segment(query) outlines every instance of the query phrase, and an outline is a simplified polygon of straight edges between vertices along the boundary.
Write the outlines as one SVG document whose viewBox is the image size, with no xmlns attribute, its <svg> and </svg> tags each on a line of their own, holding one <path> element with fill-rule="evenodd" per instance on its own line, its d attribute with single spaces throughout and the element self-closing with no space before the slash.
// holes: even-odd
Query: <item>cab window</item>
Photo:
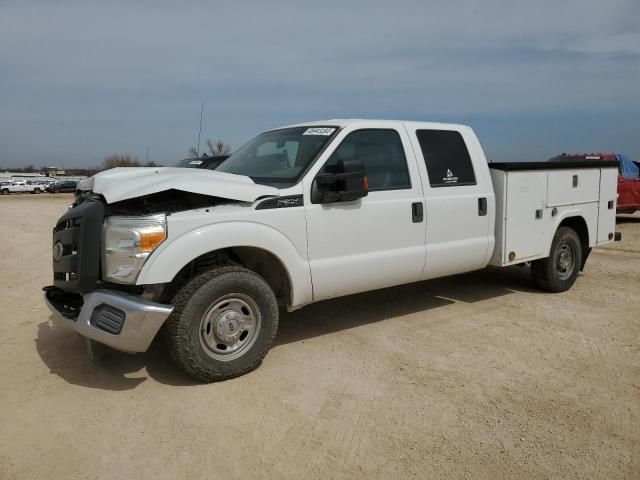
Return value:
<svg viewBox="0 0 640 480">
<path fill-rule="evenodd" d="M 455 186 L 476 185 L 476 180 L 470 156 L 462 135 L 458 131 L 438 130 L 417 130 L 416 133 L 425 162 L 431 187 L 442 187 Z"/>
<path fill-rule="evenodd" d="M 411 187 L 405 154 L 400 137 L 397 131 L 390 129 L 364 129 L 355 131 L 347 135 L 328 160 L 323 169 L 325 172 L 334 173 L 338 160 L 359 160 L 363 163 L 367 177 L 370 191 L 376 191 L 402 189 L 406 189 Z"/>
</svg>

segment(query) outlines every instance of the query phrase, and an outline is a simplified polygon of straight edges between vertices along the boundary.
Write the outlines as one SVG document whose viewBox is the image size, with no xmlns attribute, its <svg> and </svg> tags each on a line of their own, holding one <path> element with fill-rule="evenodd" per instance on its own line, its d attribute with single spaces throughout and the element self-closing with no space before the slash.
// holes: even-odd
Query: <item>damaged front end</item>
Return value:
<svg viewBox="0 0 640 480">
<path fill-rule="evenodd" d="M 53 230 L 53 262 L 54 284 L 44 288 L 45 302 L 50 309 L 57 324 L 70 328 L 85 337 L 123 351 L 132 352 L 146 351 L 153 338 L 173 309 L 171 305 L 154 302 L 141 295 L 143 288 L 135 286 L 135 274 L 129 285 L 118 285 L 117 279 L 108 278 L 107 271 L 113 268 L 113 261 L 107 261 L 109 251 L 106 225 L 114 219 L 123 217 L 114 216 L 100 195 L 84 192 L 76 197 L 74 204 L 58 221 Z M 144 258 L 133 254 L 125 263 L 135 267 L 144 263 Z M 138 216 L 143 220 L 150 216 Z"/>
<path fill-rule="evenodd" d="M 199 171 L 197 178 L 181 169 L 145 169 L 147 174 L 141 175 L 140 169 L 132 169 L 131 176 L 123 169 L 114 169 L 97 175 L 82 184 L 71 207 L 58 221 L 53 230 L 53 285 L 44 288 L 45 300 L 59 323 L 74 330 L 83 336 L 123 351 L 136 352 L 145 351 L 161 326 L 172 311 L 166 284 L 150 285 L 136 285 L 137 278 L 146 261 L 168 237 L 168 217 L 175 213 L 196 210 L 206 210 L 225 204 L 249 204 L 258 198 L 278 194 L 277 189 L 253 183 L 250 179 L 233 175 Z"/>
<path fill-rule="evenodd" d="M 111 215 L 151 215 L 161 213 L 168 214 L 183 211 L 214 207 L 221 204 L 238 203 L 228 199 L 207 195 L 171 189 L 166 191 L 158 192 L 142 196 L 119 201 L 109 205 L 108 209 Z"/>
</svg>

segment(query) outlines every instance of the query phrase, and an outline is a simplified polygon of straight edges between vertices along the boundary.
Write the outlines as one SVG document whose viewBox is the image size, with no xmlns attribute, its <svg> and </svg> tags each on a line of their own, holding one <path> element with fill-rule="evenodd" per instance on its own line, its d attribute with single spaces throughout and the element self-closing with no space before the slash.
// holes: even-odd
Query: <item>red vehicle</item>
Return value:
<svg viewBox="0 0 640 480">
<path fill-rule="evenodd" d="M 617 204 L 617 213 L 633 213 L 637 210 L 640 210 L 640 162 L 635 162 L 620 154 L 610 153 L 599 153 L 595 154 L 563 154 L 548 160 L 551 161 L 562 161 L 563 159 L 616 160 L 619 162 L 619 171 L 617 193 L 618 193 Z"/>
</svg>

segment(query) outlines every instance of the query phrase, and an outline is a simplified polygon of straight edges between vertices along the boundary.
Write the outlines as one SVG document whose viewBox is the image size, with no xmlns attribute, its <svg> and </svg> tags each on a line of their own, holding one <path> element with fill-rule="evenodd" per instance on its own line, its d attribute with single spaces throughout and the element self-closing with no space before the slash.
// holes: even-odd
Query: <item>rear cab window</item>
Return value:
<svg viewBox="0 0 640 480">
<path fill-rule="evenodd" d="M 416 134 L 426 166 L 430 186 L 434 188 L 460 186 L 476 185 L 476 178 L 469 152 L 462 136 L 459 131 L 445 130 L 418 129 Z"/>
</svg>

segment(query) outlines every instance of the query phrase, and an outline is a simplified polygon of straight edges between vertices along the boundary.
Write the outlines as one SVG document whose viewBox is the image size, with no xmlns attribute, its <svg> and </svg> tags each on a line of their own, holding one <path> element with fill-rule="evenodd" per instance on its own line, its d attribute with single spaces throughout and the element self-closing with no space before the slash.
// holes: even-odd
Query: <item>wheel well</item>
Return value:
<svg viewBox="0 0 640 480">
<path fill-rule="evenodd" d="M 582 261 L 581 270 L 582 270 L 590 253 L 589 242 L 589 234 L 586 222 L 583 217 L 576 216 L 564 219 L 560 224 L 558 228 L 563 227 L 568 227 L 573 229 L 577 234 L 580 240 L 582 252 Z"/>
<path fill-rule="evenodd" d="M 292 305 L 291 282 L 288 274 L 280 259 L 270 252 L 256 247 L 233 247 L 209 252 L 191 261 L 181 269 L 170 284 L 165 288 L 162 296 L 166 301 L 170 300 L 177 291 L 193 277 L 203 272 L 219 266 L 233 265 L 242 266 L 256 273 L 265 279 L 274 292 L 279 305 L 285 307 Z"/>
</svg>

